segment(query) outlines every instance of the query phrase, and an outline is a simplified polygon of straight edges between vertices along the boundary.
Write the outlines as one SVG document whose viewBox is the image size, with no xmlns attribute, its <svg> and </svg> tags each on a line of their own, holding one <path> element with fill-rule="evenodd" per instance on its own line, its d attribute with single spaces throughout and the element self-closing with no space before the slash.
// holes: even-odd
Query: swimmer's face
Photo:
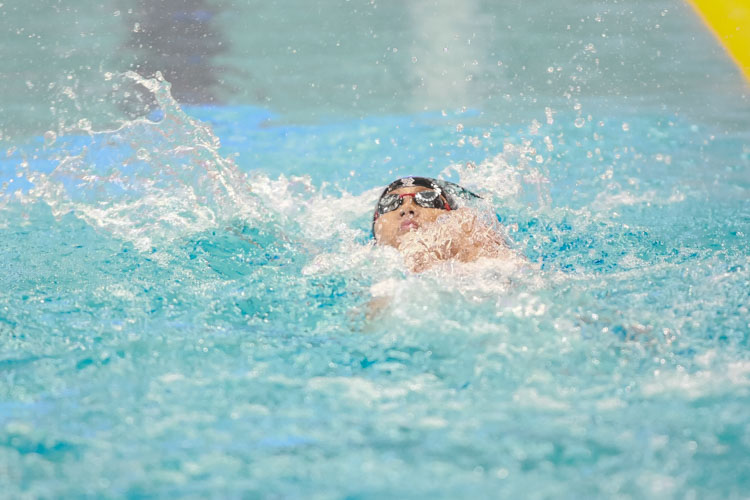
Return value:
<svg viewBox="0 0 750 500">
<path fill-rule="evenodd" d="M 401 206 L 394 210 L 380 215 L 377 219 L 374 226 L 374 232 L 377 243 L 392 246 L 398 248 L 402 236 L 421 227 L 432 223 L 441 215 L 445 213 L 443 209 L 421 207 L 415 202 L 414 197 L 403 197 Z M 389 192 L 395 194 L 412 194 L 428 190 L 428 187 L 416 186 L 399 188 Z M 443 201 L 448 203 L 442 195 Z"/>
</svg>

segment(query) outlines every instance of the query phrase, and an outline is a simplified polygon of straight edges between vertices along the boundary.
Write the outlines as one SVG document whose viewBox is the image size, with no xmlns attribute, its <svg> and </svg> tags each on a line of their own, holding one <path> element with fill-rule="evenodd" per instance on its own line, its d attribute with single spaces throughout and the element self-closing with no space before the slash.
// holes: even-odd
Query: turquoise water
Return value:
<svg viewBox="0 0 750 500">
<path fill-rule="evenodd" d="M 0 484 L 8 497 L 435 498 L 741 498 L 748 492 L 750 459 L 750 313 L 750 142 L 747 85 L 689 9 L 679 2 L 589 2 L 555 6 L 505 7 L 470 1 L 459 10 L 446 3 L 416 3 L 409 8 L 367 2 L 278 4 L 199 2 L 165 4 L 159 13 L 136 1 L 60 7 L 2 5 L 4 80 L 10 83 L 2 104 L 0 187 Z M 527 265 L 442 266 L 419 275 L 409 273 L 392 251 L 373 247 L 369 238 L 371 212 L 380 189 L 393 178 L 413 173 L 456 180 L 484 197 Z M 384 289 L 392 299 L 377 319 L 367 318 L 368 302 Z M 168 79 L 145 79 L 126 71 L 154 66 Z M 168 28 L 189 21 L 190 30 Z"/>
</svg>

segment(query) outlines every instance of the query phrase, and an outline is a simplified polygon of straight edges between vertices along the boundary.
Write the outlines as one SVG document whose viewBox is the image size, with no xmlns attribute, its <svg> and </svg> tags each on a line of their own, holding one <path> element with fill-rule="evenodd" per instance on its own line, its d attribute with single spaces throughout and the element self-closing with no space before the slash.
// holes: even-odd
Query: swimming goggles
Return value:
<svg viewBox="0 0 750 500">
<path fill-rule="evenodd" d="M 383 214 L 396 210 L 403 204 L 403 199 L 407 197 L 413 197 L 414 202 L 419 206 L 425 208 L 431 208 L 451 211 L 450 205 L 445 202 L 438 191 L 434 190 L 426 190 L 415 193 L 398 194 L 394 193 L 384 195 L 378 202 L 376 217 Z"/>
</svg>

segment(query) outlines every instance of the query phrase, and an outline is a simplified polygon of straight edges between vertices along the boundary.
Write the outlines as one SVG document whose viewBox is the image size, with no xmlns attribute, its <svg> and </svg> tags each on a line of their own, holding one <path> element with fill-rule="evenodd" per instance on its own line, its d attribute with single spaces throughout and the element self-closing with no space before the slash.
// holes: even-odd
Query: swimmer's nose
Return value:
<svg viewBox="0 0 750 500">
<path fill-rule="evenodd" d="M 413 202 L 412 198 L 406 198 L 401 206 L 400 215 L 402 217 L 406 216 L 407 214 L 412 216 L 416 215 L 415 208 L 419 206 Z"/>
</svg>

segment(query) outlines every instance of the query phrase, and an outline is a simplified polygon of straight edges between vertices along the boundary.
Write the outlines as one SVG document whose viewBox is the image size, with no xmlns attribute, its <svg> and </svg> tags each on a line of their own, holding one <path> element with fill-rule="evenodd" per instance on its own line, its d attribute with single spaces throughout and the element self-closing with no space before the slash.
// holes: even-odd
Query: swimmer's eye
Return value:
<svg viewBox="0 0 750 500">
<path fill-rule="evenodd" d="M 417 205 L 424 208 L 431 208 L 445 210 L 451 210 L 450 206 L 445 202 L 438 191 L 434 190 L 426 190 L 415 193 L 399 194 L 388 194 L 382 197 L 378 204 L 378 214 L 381 215 L 398 209 L 403 203 L 404 197 L 412 197 Z"/>
</svg>

